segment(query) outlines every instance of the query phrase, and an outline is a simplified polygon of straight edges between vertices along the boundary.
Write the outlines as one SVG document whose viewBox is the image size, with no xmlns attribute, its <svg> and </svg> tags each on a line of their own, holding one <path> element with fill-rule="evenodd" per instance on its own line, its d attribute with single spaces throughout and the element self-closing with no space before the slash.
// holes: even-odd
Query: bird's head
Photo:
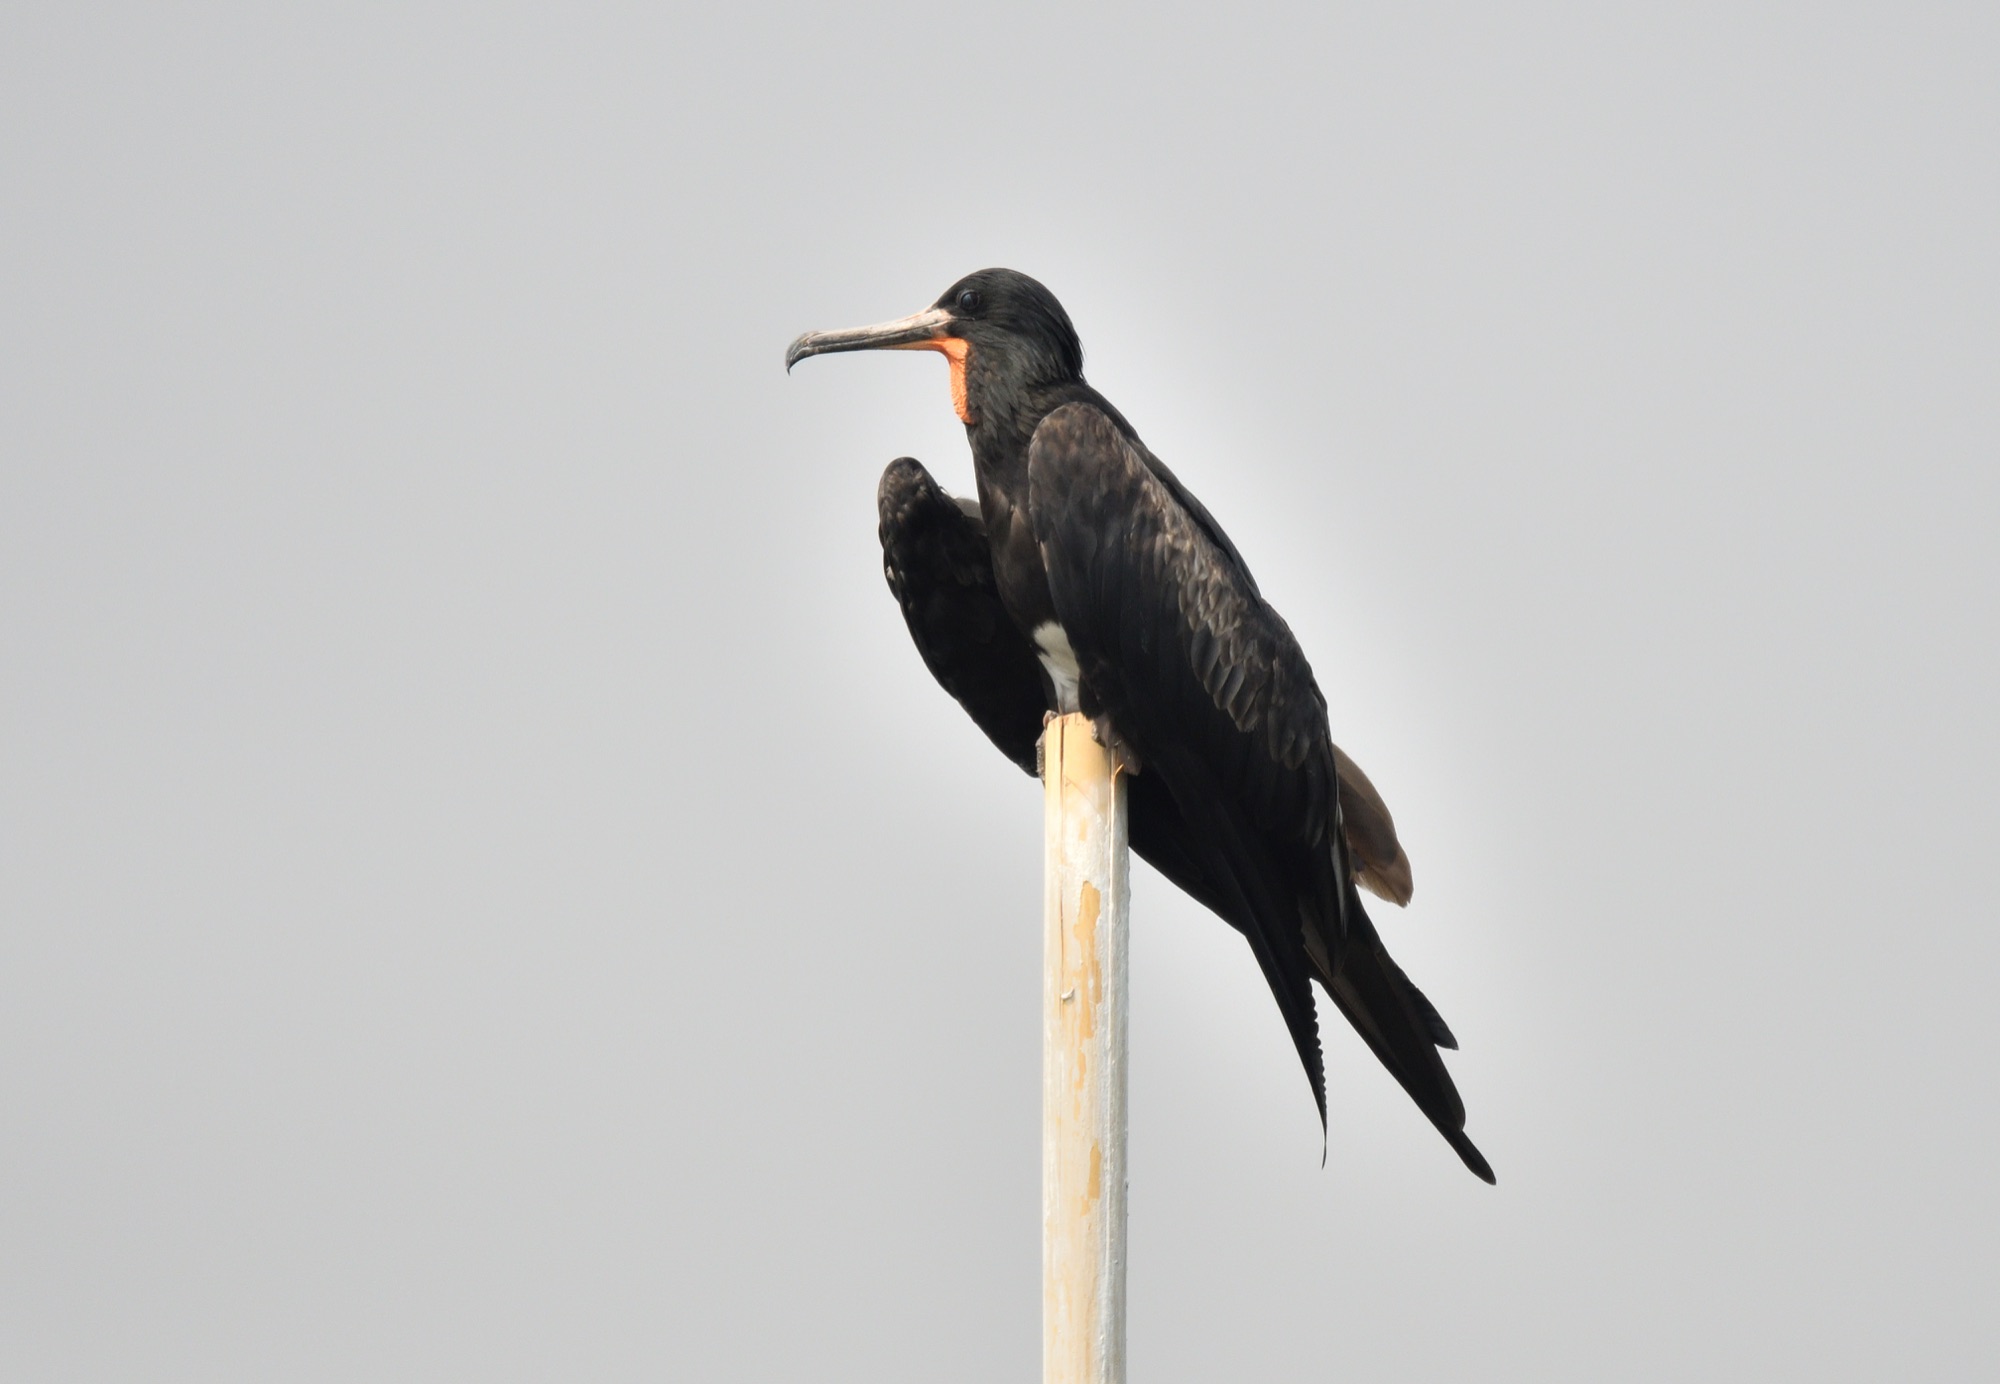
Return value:
<svg viewBox="0 0 2000 1384">
<path fill-rule="evenodd" d="M 1082 346 L 1066 312 L 1052 293 L 1036 280 L 1010 269 L 986 269 L 967 275 L 952 286 L 930 308 L 905 318 L 864 328 L 806 333 L 793 342 L 786 352 L 787 369 L 806 357 L 834 352 L 877 349 L 937 350 L 950 361 L 953 405 L 963 423 L 976 424 L 985 402 L 1014 399 L 1037 387 L 1082 379 Z"/>
</svg>

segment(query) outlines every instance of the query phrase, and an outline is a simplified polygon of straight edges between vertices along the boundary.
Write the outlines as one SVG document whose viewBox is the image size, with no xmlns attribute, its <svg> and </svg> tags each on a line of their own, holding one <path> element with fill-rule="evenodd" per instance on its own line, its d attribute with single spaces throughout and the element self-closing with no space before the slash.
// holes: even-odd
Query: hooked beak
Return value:
<svg viewBox="0 0 2000 1384">
<path fill-rule="evenodd" d="M 787 372 L 801 359 L 820 354 L 875 349 L 943 349 L 934 344 L 946 335 L 946 328 L 955 320 L 946 309 L 932 308 L 901 319 L 865 327 L 823 332 L 808 332 L 796 339 L 787 350 L 785 360 Z"/>
</svg>

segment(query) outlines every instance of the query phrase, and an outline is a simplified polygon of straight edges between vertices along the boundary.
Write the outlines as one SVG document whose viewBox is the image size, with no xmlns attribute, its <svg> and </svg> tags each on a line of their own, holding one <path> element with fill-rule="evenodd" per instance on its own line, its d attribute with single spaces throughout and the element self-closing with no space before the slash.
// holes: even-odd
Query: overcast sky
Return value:
<svg viewBox="0 0 2000 1384">
<path fill-rule="evenodd" d="M 1003 263 L 1044 280 L 1080 328 L 1090 377 L 1219 516 L 1314 660 L 1336 733 L 1391 803 L 1416 870 L 1414 904 L 1377 921 L 1463 1041 L 1451 1064 L 1500 1185 L 1472 1179 L 1344 1024 L 1329 1022 L 1330 1156 L 1277 1012 L 1241 940 L 1142 869 L 1134 887 L 1130 1327 L 1134 1381 L 1968 1380 L 2000 1371 L 1995 852 L 2000 833 L 2000 11 L 1989 4 L 1731 4 L 977 7 L 15 6 L 0 62 L 0 1375 L 24 1381 L 1030 1380 L 1039 1357 L 1039 796 L 927 678 L 880 577 L 872 494 L 883 464 L 909 452 L 962 491 L 971 469 L 939 360 L 903 354 L 780 363 L 793 335 L 913 312 L 969 269 Z"/>
</svg>

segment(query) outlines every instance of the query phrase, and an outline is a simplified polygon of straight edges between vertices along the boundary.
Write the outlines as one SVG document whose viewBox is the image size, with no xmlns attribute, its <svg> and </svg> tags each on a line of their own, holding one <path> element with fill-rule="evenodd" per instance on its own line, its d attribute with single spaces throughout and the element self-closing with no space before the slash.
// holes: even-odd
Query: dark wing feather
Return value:
<svg viewBox="0 0 2000 1384">
<path fill-rule="evenodd" d="M 1324 1083 L 1310 983 L 1313 943 L 1322 956 L 1337 955 L 1346 897 L 1329 842 L 1337 811 L 1334 769 L 1323 704 L 1302 653 L 1280 618 L 1260 599 L 1235 560 L 1205 532 L 1103 412 L 1081 402 L 1055 410 L 1038 426 L 1029 451 L 1029 514 L 1059 620 L 1079 658 L 1086 712 L 1107 717 L 1150 774 L 1161 778 L 1204 854 L 1205 873 L 1247 938 L 1276 998 L 1324 1115 Z"/>
<path fill-rule="evenodd" d="M 1321 893 L 1335 912 L 1339 907 L 1329 829 L 1336 813 L 1336 769 L 1323 700 L 1301 649 L 1282 618 L 1261 599 L 1235 559 L 1219 548 L 1107 417 L 1087 403 L 1054 410 L 1038 427 L 1030 447 L 1030 515 L 1059 619 L 1083 665 L 1085 692 L 1145 761 L 1172 745 L 1191 746 L 1218 777 L 1218 786 L 1261 832 L 1308 847 L 1323 861 Z"/>
<path fill-rule="evenodd" d="M 984 525 L 945 493 L 916 460 L 904 456 L 888 464 L 878 488 L 879 529 L 886 577 L 919 652 L 930 671 L 1002 753 L 1031 775 L 1037 772 L 1037 750 L 1046 703 L 1040 666 L 1032 645 L 1008 617 L 998 597 Z"/>
<path fill-rule="evenodd" d="M 1215 540 L 1213 518 L 1189 513 L 1179 487 L 1162 482 L 1155 463 L 1089 404 L 1055 410 L 1039 427 L 1030 448 L 1030 515 L 1059 619 L 1079 657 L 1085 711 L 1106 716 L 1146 767 L 1133 781 L 1132 840 L 1140 841 L 1139 788 L 1165 789 L 1172 806 L 1171 859 L 1191 877 L 1174 881 L 1244 932 L 1279 1003 L 1325 1118 L 1324 1081 L 1307 973 L 1317 975 L 1339 1008 L 1474 1173 L 1490 1182 L 1493 1171 L 1463 1132 L 1464 1106 L 1435 1048 L 1457 1045 L 1443 1018 L 1388 955 L 1353 889 L 1357 881 L 1400 903 L 1410 897 L 1409 867 L 1380 794 L 1328 738 L 1324 702 L 1289 628 L 1262 599 L 1233 549 Z"/>
<path fill-rule="evenodd" d="M 905 456 L 888 464 L 878 488 L 879 529 L 886 577 L 924 664 L 1003 754 L 1032 776 L 1036 771 L 1036 748 L 1047 703 L 1036 653 L 1009 618 L 999 598 L 986 532 L 973 503 L 947 495 L 919 462 Z M 1387 809 L 1364 774 L 1335 746 L 1344 825 L 1359 884 L 1399 904 L 1409 899 L 1409 871 Z M 1238 927 L 1220 905 L 1189 842 L 1187 828 L 1158 780 L 1134 780 L 1130 796 L 1132 848 L 1179 887 Z"/>
<path fill-rule="evenodd" d="M 878 488 L 879 530 L 886 578 L 925 665 L 1001 752 L 1030 775 L 1037 773 L 1037 748 L 1047 703 L 1038 657 L 1004 610 L 992 569 L 986 530 L 970 504 L 947 495 L 916 460 L 905 457 L 888 464 Z M 1158 775 L 1142 775 L 1128 781 L 1129 845 L 1176 886 L 1240 930 L 1230 900 L 1208 876 L 1192 832 Z"/>
</svg>

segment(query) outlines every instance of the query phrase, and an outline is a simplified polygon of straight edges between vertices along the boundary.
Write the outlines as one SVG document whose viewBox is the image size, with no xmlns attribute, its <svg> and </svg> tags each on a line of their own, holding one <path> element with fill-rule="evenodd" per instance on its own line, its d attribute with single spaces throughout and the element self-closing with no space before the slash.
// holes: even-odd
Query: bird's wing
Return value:
<svg viewBox="0 0 2000 1384">
<path fill-rule="evenodd" d="M 1208 875 L 1247 936 L 1283 1013 L 1324 1115 L 1323 1078 L 1310 985 L 1313 941 L 1325 956 L 1338 956 L 1347 896 L 1332 840 L 1338 821 L 1336 778 L 1323 701 L 1301 650 L 1281 618 L 1257 595 L 1239 561 L 1213 540 L 1106 415 L 1088 403 L 1072 403 L 1052 412 L 1037 428 L 1029 450 L 1029 514 L 1058 618 L 1078 658 L 1086 713 L 1105 716 L 1137 753 L 1145 773 L 1161 776 L 1207 857 Z"/>
<path fill-rule="evenodd" d="M 949 496 L 916 460 L 904 456 L 888 464 L 878 488 L 879 530 L 886 578 L 925 665 L 1002 753 L 1029 774 L 1036 773 L 1036 751 L 1046 704 L 1037 654 L 1004 611 L 992 571 L 988 539 L 974 502 Z M 1410 874 L 1386 806 L 1365 775 L 1336 745 L 1333 750 L 1345 832 L 1359 885 L 1400 905 L 1410 897 Z M 1227 918 L 1200 884 L 1201 867 L 1186 846 L 1187 831 L 1165 794 L 1146 784 L 1134 788 L 1131 804 L 1132 847 L 1185 890 Z"/>
<path fill-rule="evenodd" d="M 1051 413 L 1038 427 L 1030 445 L 1030 517 L 1061 622 L 1081 660 L 1083 638 L 1101 666 L 1097 689 L 1122 734 L 1143 741 L 1150 721 L 1179 741 L 1196 740 L 1212 763 L 1229 765 L 1229 791 L 1262 829 L 1324 842 L 1335 804 L 1335 777 L 1323 701 L 1302 651 L 1282 618 L 1260 598 L 1239 560 L 1220 547 L 1107 417 L 1088 403 L 1072 403 Z"/>
<path fill-rule="evenodd" d="M 1340 815 L 1356 884 L 1401 907 L 1413 896 L 1411 866 L 1397 838 L 1392 817 L 1383 799 L 1357 764 L 1335 745 L 1332 749 L 1339 790 Z M 1173 499 L 1192 519 L 1197 529 L 1220 549 L 1221 559 L 1235 568 L 1241 589 L 1249 598 L 1261 598 L 1254 577 L 1237 549 L 1210 512 L 1158 457 L 1142 447 L 1138 448 L 1147 467 Z M 1122 434 L 1130 429 L 1112 414 Z"/>
<path fill-rule="evenodd" d="M 888 464 L 878 488 L 878 514 L 885 575 L 921 657 L 941 686 L 956 699 L 999 750 L 1030 775 L 1037 773 L 1037 750 L 1046 702 L 1039 663 L 1033 646 L 1009 618 L 1000 600 L 983 523 L 942 490 L 919 462 L 905 456 Z"/>
<path fill-rule="evenodd" d="M 879 532 L 887 581 L 925 665 L 1001 752 L 1031 776 L 1037 772 L 1037 748 L 1047 704 L 1037 653 L 1004 611 L 991 565 L 988 539 L 974 503 L 947 495 L 920 464 L 907 456 L 889 463 L 878 487 Z M 1141 775 L 1128 783 L 1129 841 L 1132 849 L 1186 893 L 1238 929 L 1243 927 L 1207 876 L 1195 836 L 1157 775 Z"/>
</svg>

